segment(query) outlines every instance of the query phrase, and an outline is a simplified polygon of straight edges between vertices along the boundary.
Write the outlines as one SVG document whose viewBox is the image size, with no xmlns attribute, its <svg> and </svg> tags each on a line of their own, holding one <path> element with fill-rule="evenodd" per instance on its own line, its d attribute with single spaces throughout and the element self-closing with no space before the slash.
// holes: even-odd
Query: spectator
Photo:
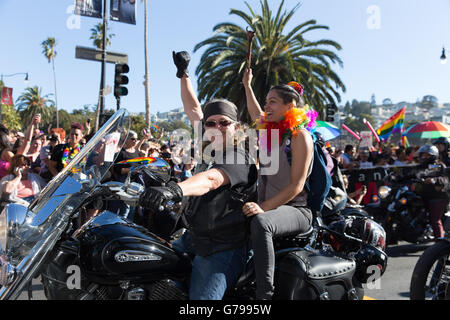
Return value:
<svg viewBox="0 0 450 320">
<path fill-rule="evenodd" d="M 53 148 L 52 152 L 48 166 L 50 172 L 52 176 L 56 176 L 61 170 L 67 166 L 80 150 L 81 148 L 80 142 L 83 137 L 83 126 L 79 123 L 76 122 L 71 125 L 69 136 L 69 141 L 63 144 L 59 144 Z"/>
<path fill-rule="evenodd" d="M 407 160 L 405 150 L 404 148 L 400 148 L 395 151 L 396 157 L 397 158 L 394 163 L 394 165 L 398 166 L 402 166 L 407 164 Z"/>
<path fill-rule="evenodd" d="M 354 146 L 349 144 L 345 146 L 344 152 L 340 157 L 340 162 L 343 168 L 345 169 L 349 168 L 354 158 L 353 158 L 355 150 Z"/>
<path fill-rule="evenodd" d="M 10 147 L 9 134 L 9 133 L 8 129 L 1 124 L 0 125 L 0 178 L 2 178 L 6 175 L 8 174 L 8 170 L 10 166 L 10 161 L 14 155 Z"/>
<path fill-rule="evenodd" d="M 59 140 L 57 135 L 56 134 L 52 134 L 49 138 L 49 144 L 41 148 L 40 155 L 39 154 L 41 168 L 39 173 L 41 177 L 45 179 L 47 181 L 51 180 L 53 176 L 49 170 L 49 166 L 50 156 L 54 148 L 59 144 Z"/>
<path fill-rule="evenodd" d="M 18 154 L 13 156 L 11 160 L 11 164 L 8 170 L 8 174 L 0 180 L 0 185 L 1 199 L 11 201 L 25 205 L 28 205 L 47 183 L 38 175 L 30 171 L 30 160 L 23 155 Z"/>
<path fill-rule="evenodd" d="M 130 129 L 127 139 L 116 160 L 116 163 L 120 162 L 120 161 L 138 158 L 140 157 L 139 151 L 137 145 L 138 136 L 136 132 Z M 125 182 L 127 176 L 130 170 L 130 165 L 115 165 L 113 171 L 114 169 L 115 180 L 121 182 Z"/>
<path fill-rule="evenodd" d="M 359 168 L 362 169 L 372 168 L 373 167 L 373 163 L 369 161 L 368 161 L 370 153 L 369 154 L 369 150 L 365 149 L 361 149 L 359 155 Z"/>
</svg>

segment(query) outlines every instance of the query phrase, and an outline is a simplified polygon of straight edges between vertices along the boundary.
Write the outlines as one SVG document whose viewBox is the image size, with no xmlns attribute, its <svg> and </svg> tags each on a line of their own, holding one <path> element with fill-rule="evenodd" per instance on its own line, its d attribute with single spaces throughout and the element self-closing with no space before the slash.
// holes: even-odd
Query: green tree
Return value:
<svg viewBox="0 0 450 320">
<path fill-rule="evenodd" d="M 438 99 L 434 96 L 430 95 L 425 95 L 427 96 L 424 96 L 421 102 L 421 107 L 429 110 L 430 109 L 437 107 L 438 103 Z"/>
<path fill-rule="evenodd" d="M 249 14 L 239 10 L 231 9 L 230 14 L 240 17 L 256 33 L 253 44 L 252 54 L 253 88 L 258 101 L 263 102 L 271 86 L 278 84 L 284 84 L 294 80 L 302 84 L 305 90 L 304 96 L 305 102 L 313 106 L 320 114 L 326 103 L 341 101 L 339 90 L 345 91 L 345 86 L 337 74 L 332 70 L 331 66 L 336 63 L 342 67 L 342 62 L 334 50 L 341 50 L 341 46 L 335 41 L 324 39 L 313 41 L 307 39 L 309 32 L 315 30 L 329 30 L 327 26 L 317 24 L 316 20 L 312 19 L 297 25 L 293 29 L 286 31 L 286 26 L 292 19 L 299 5 L 288 11 L 284 10 L 284 0 L 280 4 L 274 16 L 266 0 L 260 0 L 261 13 L 256 13 L 254 9 L 245 1 Z M 199 100 L 208 99 L 215 97 L 223 97 L 235 102 L 241 110 L 245 105 L 245 94 L 241 81 L 246 66 L 248 41 L 246 30 L 234 23 L 224 22 L 216 25 L 213 29 L 215 35 L 195 45 L 194 52 L 205 47 L 200 63 L 197 68 Z"/>
<path fill-rule="evenodd" d="M 55 96 L 56 122 L 56 127 L 59 127 L 58 105 L 57 100 L 57 92 L 56 79 L 55 62 L 55 58 L 57 53 L 55 49 L 56 43 L 57 45 L 56 39 L 52 37 L 48 37 L 46 40 L 41 43 L 42 48 L 42 52 L 47 59 L 48 63 L 52 63 L 53 74 L 54 80 L 54 87 L 55 91 L 54 96 Z"/>
<path fill-rule="evenodd" d="M 22 120 L 22 122 L 25 127 L 29 125 L 34 115 L 41 114 L 41 122 L 43 125 L 51 123 L 53 118 L 54 113 L 50 107 L 54 105 L 54 102 L 48 98 L 49 95 L 42 96 L 42 89 L 37 86 L 32 87 L 27 87 L 23 93 L 17 98 L 16 102 L 16 106 Z"/>
<path fill-rule="evenodd" d="M 2 122 L 7 128 L 11 129 L 22 130 L 22 122 L 21 118 L 19 114 L 12 105 L 1 105 L 1 116 Z"/>
<path fill-rule="evenodd" d="M 98 48 L 100 50 L 102 50 L 103 46 L 103 23 L 99 23 L 94 26 L 94 27 L 90 29 L 91 33 L 90 39 L 94 41 L 93 42 L 94 46 Z M 114 34 L 109 32 L 110 30 L 109 26 L 107 26 L 107 30 L 106 47 L 107 47 L 111 45 L 111 39 L 116 35 Z"/>
</svg>

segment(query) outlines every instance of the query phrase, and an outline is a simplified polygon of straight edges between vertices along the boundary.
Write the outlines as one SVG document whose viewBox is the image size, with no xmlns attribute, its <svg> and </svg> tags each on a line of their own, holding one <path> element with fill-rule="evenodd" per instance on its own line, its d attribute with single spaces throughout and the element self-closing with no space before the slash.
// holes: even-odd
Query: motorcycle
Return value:
<svg viewBox="0 0 450 320">
<path fill-rule="evenodd" d="M 1 245 L 0 260 L 0 300 L 17 299 L 33 278 L 41 276 L 46 299 L 109 300 L 113 299 L 134 300 L 188 299 L 188 289 L 192 264 L 191 257 L 173 249 L 170 241 L 152 232 L 145 211 L 140 212 L 141 226 L 109 210 L 105 202 L 119 201 L 132 208 L 138 208 L 139 198 L 147 182 L 163 185 L 170 180 L 170 167 L 163 159 L 151 158 L 146 165 L 138 165 L 130 170 L 145 176 L 147 180 L 141 183 L 128 179 L 123 183 L 104 180 L 126 138 L 130 122 L 128 112 L 121 108 L 108 120 L 96 134 L 63 170 L 51 181 L 29 207 L 13 204 L 6 205 L 0 216 L 0 228 L 4 241 Z M 317 217 L 313 226 L 306 233 L 274 240 L 276 249 L 275 299 L 326 299 L 354 300 L 363 298 L 362 283 L 372 280 L 373 266 L 377 269 L 376 277 L 381 277 L 386 267 L 387 261 L 383 245 L 385 234 L 383 229 L 369 219 L 358 217 L 341 220 L 330 226 L 324 226 Z M 252 258 L 235 285 L 226 292 L 225 299 L 254 299 L 255 278 Z M 169 203 L 160 209 L 159 215 L 172 217 L 176 215 L 173 204 Z"/>
<path fill-rule="evenodd" d="M 366 205 L 365 209 L 385 230 L 387 234 L 387 244 L 396 244 L 400 239 L 415 244 L 420 244 L 429 242 L 434 240 L 433 231 L 430 224 L 429 217 L 429 213 L 426 204 L 420 195 L 414 191 L 412 186 L 414 182 L 423 182 L 419 179 L 412 179 L 397 181 L 390 174 L 385 181 L 385 185 L 380 186 L 378 190 L 378 196 L 373 196 L 372 202 Z"/>
<path fill-rule="evenodd" d="M 423 300 L 427 299 L 436 300 L 450 300 L 450 237 L 445 237 L 447 238 L 440 239 L 433 245 L 427 248 L 423 253 L 417 262 L 413 271 L 410 287 L 410 300 Z"/>
</svg>

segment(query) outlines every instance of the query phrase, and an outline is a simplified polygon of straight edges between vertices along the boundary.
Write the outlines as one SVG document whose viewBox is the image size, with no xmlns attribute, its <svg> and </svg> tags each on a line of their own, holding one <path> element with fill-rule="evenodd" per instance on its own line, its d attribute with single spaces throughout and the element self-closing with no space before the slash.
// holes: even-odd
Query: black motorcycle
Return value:
<svg viewBox="0 0 450 320">
<path fill-rule="evenodd" d="M 187 299 L 191 267 L 191 256 L 173 250 L 168 234 L 177 230 L 164 231 L 164 238 L 150 231 L 162 216 L 177 221 L 173 204 L 169 203 L 153 216 L 136 210 L 141 226 L 109 210 L 108 202 L 118 201 L 131 208 L 138 208 L 139 197 L 147 183 L 163 185 L 168 182 L 170 168 L 165 161 L 155 158 L 148 159 L 148 163 L 134 167 L 132 171 L 142 175 L 148 180 L 141 183 L 129 179 L 124 183 L 103 181 L 124 141 L 130 121 L 127 112 L 122 109 L 117 111 L 77 155 L 46 187 L 29 208 L 14 204 L 7 205 L 0 216 L 0 227 L 6 240 L 1 253 L 0 299 L 16 299 L 34 277 L 41 276 L 46 297 L 50 299 L 101 300 L 107 299 L 146 300 Z M 319 299 L 354 300 L 363 298 L 362 283 L 381 277 L 386 267 L 387 261 L 383 245 L 385 234 L 383 229 L 369 219 L 349 218 L 341 220 L 330 226 L 323 226 L 318 217 L 313 227 L 306 233 L 283 239 L 275 239 L 276 252 L 275 299 Z M 225 299 L 254 299 L 255 277 L 251 258 L 245 270 L 233 288 L 226 293 Z"/>
<path fill-rule="evenodd" d="M 427 248 L 417 262 L 413 272 L 410 287 L 410 300 L 423 300 L 427 299 L 436 300 L 450 300 L 450 238 L 447 237 L 439 240 L 433 245 Z"/>
<path fill-rule="evenodd" d="M 410 179 L 394 180 L 394 175 L 389 175 L 385 181 L 386 185 L 380 186 L 378 192 L 378 196 L 374 196 L 373 202 L 365 206 L 365 210 L 379 223 L 380 223 L 386 232 L 387 236 L 387 244 L 395 244 L 402 240 L 415 244 L 425 243 L 434 240 L 433 231 L 430 224 L 428 208 L 420 195 L 413 190 L 414 183 L 422 183 L 420 179 Z"/>
</svg>

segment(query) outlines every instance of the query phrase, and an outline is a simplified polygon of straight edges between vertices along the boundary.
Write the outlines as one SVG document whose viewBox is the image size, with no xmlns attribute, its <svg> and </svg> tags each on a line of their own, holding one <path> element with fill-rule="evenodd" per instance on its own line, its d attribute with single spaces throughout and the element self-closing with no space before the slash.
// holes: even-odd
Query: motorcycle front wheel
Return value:
<svg viewBox="0 0 450 320">
<path fill-rule="evenodd" d="M 450 242 L 446 241 L 440 241 L 425 250 L 424 252 L 417 262 L 413 272 L 410 287 L 410 300 L 450 300 Z"/>
</svg>

